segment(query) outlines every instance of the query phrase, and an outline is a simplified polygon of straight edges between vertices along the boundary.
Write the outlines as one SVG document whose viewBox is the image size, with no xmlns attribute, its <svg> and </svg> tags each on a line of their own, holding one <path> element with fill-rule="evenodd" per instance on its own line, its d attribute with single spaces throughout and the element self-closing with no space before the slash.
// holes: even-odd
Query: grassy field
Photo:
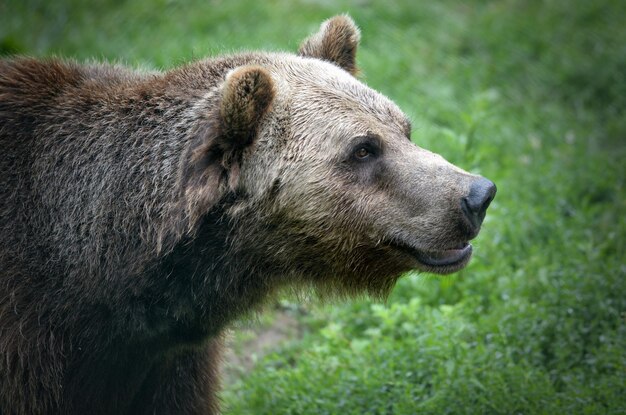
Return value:
<svg viewBox="0 0 626 415">
<path fill-rule="evenodd" d="M 270 0 L 265 2 L 207 1 L 61 1 L 4 0 L 0 5 L 0 51 L 116 61 L 138 67 L 167 68 L 200 57 L 244 49 L 291 50 L 326 17 L 348 11 L 362 28 L 363 38 L 358 60 L 366 83 L 395 100 L 414 121 L 413 141 L 445 156 L 449 161 L 496 181 L 499 190 L 475 247 L 475 259 L 467 269 L 451 277 L 406 276 L 384 304 L 362 299 L 339 305 L 322 305 L 311 299 L 303 307 L 288 298 L 259 322 L 268 326 L 287 317 L 296 324 L 298 334 L 264 352 L 251 368 L 231 364 L 223 399 L 228 414 L 626 414 L 626 55 L 626 2 L 613 0 L 393 1 Z M 235 335 L 234 348 L 251 355 L 249 336 Z"/>
</svg>

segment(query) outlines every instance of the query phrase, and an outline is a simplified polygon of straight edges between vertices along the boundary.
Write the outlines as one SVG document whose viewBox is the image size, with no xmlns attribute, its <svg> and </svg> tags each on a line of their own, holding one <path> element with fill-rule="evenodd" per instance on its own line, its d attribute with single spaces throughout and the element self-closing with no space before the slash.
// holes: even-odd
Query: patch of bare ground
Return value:
<svg viewBox="0 0 626 415">
<path fill-rule="evenodd" d="M 272 309 L 265 312 L 261 318 L 249 320 L 240 324 L 226 335 L 226 346 L 223 358 L 223 367 L 224 383 L 228 384 L 237 380 L 254 368 L 259 359 L 277 349 L 282 345 L 289 342 L 299 340 L 303 337 L 305 328 L 298 318 L 307 312 L 302 307 L 287 306 L 277 303 Z"/>
</svg>

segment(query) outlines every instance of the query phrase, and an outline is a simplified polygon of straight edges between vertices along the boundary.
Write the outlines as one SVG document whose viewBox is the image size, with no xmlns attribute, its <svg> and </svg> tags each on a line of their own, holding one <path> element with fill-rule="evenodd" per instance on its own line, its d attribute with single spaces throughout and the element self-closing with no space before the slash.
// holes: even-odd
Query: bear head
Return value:
<svg viewBox="0 0 626 415">
<path fill-rule="evenodd" d="M 254 56 L 246 63 L 230 70 L 218 88 L 216 112 L 197 130 L 202 142 L 193 149 L 186 188 L 189 216 L 198 217 L 217 207 L 223 209 L 225 221 L 235 223 L 227 242 L 232 254 L 256 270 L 291 283 L 298 282 L 311 285 L 321 292 L 355 294 L 363 292 L 384 296 L 402 273 L 413 270 L 444 274 L 458 271 L 467 264 L 473 250 L 469 242 L 478 234 L 485 212 L 497 190 L 492 182 L 456 167 L 439 156 L 417 146 L 411 140 L 411 125 L 406 115 L 390 100 L 358 80 L 355 56 L 360 36 L 358 28 L 348 16 L 337 16 L 323 23 L 319 31 L 303 42 L 297 55 L 279 53 Z"/>
</svg>

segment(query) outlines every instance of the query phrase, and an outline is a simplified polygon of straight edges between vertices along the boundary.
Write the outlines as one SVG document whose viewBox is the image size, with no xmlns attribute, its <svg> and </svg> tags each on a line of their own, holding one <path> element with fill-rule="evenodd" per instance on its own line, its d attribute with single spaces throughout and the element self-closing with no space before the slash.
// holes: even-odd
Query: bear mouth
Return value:
<svg viewBox="0 0 626 415">
<path fill-rule="evenodd" d="M 390 246 L 410 256 L 420 264 L 422 269 L 426 271 L 442 274 L 446 274 L 460 270 L 468 263 L 473 251 L 472 245 L 466 242 L 460 244 L 454 248 L 442 250 L 426 250 L 420 249 L 401 243 L 393 242 Z"/>
</svg>

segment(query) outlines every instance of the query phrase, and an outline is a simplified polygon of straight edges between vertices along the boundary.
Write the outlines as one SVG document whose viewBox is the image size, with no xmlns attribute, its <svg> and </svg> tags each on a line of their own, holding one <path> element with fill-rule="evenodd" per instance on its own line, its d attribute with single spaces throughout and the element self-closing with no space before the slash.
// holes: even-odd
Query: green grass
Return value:
<svg viewBox="0 0 626 415">
<path fill-rule="evenodd" d="M 500 189 L 475 246 L 476 257 L 467 269 L 452 277 L 407 276 L 384 305 L 363 299 L 340 305 L 313 306 L 300 320 L 307 334 L 261 359 L 252 371 L 231 382 L 222 395 L 229 414 L 479 414 L 626 414 L 626 169 L 626 2 L 571 0 L 437 1 L 300 1 L 274 0 L 265 2 L 191 1 L 12 1 L 0 3 L 0 50 L 40 55 L 58 55 L 121 61 L 136 66 L 167 68 L 195 58 L 242 49 L 292 49 L 326 17 L 348 11 L 362 28 L 363 39 L 358 58 L 366 83 L 394 99 L 414 120 L 413 140 L 463 167 L 493 179 Z"/>
</svg>

